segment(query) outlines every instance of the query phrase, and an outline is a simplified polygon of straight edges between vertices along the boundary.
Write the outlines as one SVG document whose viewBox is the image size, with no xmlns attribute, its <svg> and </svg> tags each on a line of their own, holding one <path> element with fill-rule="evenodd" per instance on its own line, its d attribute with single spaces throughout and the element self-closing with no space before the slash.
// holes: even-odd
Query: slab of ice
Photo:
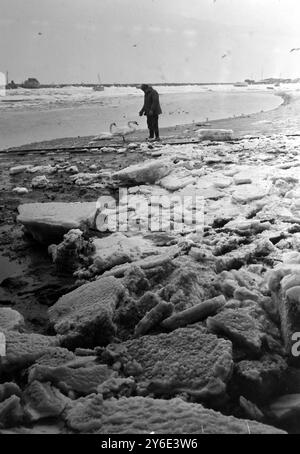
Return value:
<svg viewBox="0 0 300 454">
<path fill-rule="evenodd" d="M 285 196 L 287 198 L 295 199 L 299 199 L 300 197 L 300 187 L 298 187 L 293 190 L 287 192 Z"/>
<path fill-rule="evenodd" d="M 266 204 L 262 209 L 262 210 L 257 213 L 256 218 L 263 220 L 276 219 L 277 223 L 279 221 L 291 223 L 300 223 L 300 218 L 297 214 L 293 214 L 290 208 L 275 200 L 274 202 Z"/>
<path fill-rule="evenodd" d="M 51 174 L 55 173 L 57 170 L 58 169 L 54 166 L 48 165 L 39 165 L 41 166 L 36 166 L 34 167 L 30 166 L 27 170 L 27 172 L 32 173 L 36 173 Z"/>
<path fill-rule="evenodd" d="M 32 179 L 31 184 L 32 188 L 43 189 L 41 188 L 46 188 L 49 183 L 49 181 L 45 175 L 41 175 L 43 176 L 37 176 Z"/>
<path fill-rule="evenodd" d="M 78 185 L 84 184 L 88 184 L 93 182 L 101 178 L 101 174 L 99 172 L 95 173 L 86 173 L 82 172 L 71 176 L 70 179 Z"/>
<path fill-rule="evenodd" d="M 132 262 L 148 256 L 158 254 L 163 252 L 163 248 L 155 247 L 150 240 L 145 239 L 140 236 L 128 237 L 119 232 L 116 232 L 105 238 L 97 238 L 93 240 L 93 244 L 95 247 L 95 251 L 93 255 L 94 262 L 98 268 L 102 271 L 112 268 L 114 266 L 124 263 Z"/>
<path fill-rule="evenodd" d="M 24 324 L 24 319 L 22 315 L 18 312 L 17 311 L 7 307 L 1 307 L 0 310 L 0 331 L 3 330 L 12 330 L 17 329 L 23 326 Z"/>
<path fill-rule="evenodd" d="M 197 136 L 203 140 L 210 140 L 223 141 L 232 140 L 233 138 L 233 130 L 219 129 L 200 129 L 196 131 Z"/>
<path fill-rule="evenodd" d="M 20 195 L 27 194 L 29 192 L 27 188 L 23 187 L 16 187 L 11 191 L 14 192 Z"/>
<path fill-rule="evenodd" d="M 237 174 L 233 177 L 235 185 L 246 184 L 251 184 L 252 182 L 251 178 L 250 178 L 248 173 L 246 172 L 241 172 Z"/>
<path fill-rule="evenodd" d="M 18 207 L 19 214 L 17 220 L 22 223 L 25 227 L 37 241 L 48 244 L 54 243 L 58 240 L 62 240 L 64 234 L 71 229 L 83 229 L 87 226 L 92 226 L 96 212 L 96 202 L 76 202 L 72 203 L 54 202 L 52 203 L 31 203 L 23 204 Z"/>
<path fill-rule="evenodd" d="M 17 166 L 11 167 L 9 171 L 10 175 L 15 175 L 26 171 L 32 167 L 31 165 L 21 165 Z"/>
<path fill-rule="evenodd" d="M 262 199 L 268 195 L 272 186 L 271 182 L 262 182 L 258 184 L 245 184 L 240 187 L 233 192 L 232 197 L 234 202 L 242 203 L 246 203 L 255 200 Z"/>
<path fill-rule="evenodd" d="M 163 178 L 159 181 L 159 184 L 166 189 L 170 191 L 175 191 L 184 187 L 194 182 L 194 178 L 191 174 L 190 171 L 183 169 L 178 169 L 180 170 L 176 170 Z"/>
<path fill-rule="evenodd" d="M 223 176 L 220 176 L 215 179 L 213 184 L 214 184 L 215 187 L 223 189 L 229 187 L 232 183 L 232 178 Z"/>
<path fill-rule="evenodd" d="M 172 169 L 173 164 L 170 160 L 162 159 L 157 160 L 148 160 L 139 164 L 135 164 L 125 168 L 113 174 L 113 178 L 119 180 L 123 182 L 150 183 L 154 183 L 170 173 Z"/>
</svg>

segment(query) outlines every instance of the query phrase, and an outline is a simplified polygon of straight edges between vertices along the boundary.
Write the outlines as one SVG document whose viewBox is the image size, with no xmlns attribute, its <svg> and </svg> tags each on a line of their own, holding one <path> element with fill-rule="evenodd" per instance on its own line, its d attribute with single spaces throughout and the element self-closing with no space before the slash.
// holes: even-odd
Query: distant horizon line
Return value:
<svg viewBox="0 0 300 454">
<path fill-rule="evenodd" d="M 259 80 L 249 79 L 244 79 L 243 81 L 221 82 L 147 82 L 148 85 L 155 86 L 168 86 L 203 85 L 233 85 L 237 83 L 246 83 L 250 82 L 250 84 L 272 83 L 272 81 L 277 82 L 287 82 L 293 83 L 300 82 L 300 78 L 280 78 L 271 77 Z M 127 82 L 129 83 L 124 82 L 104 83 L 100 84 L 87 82 L 53 82 L 51 83 L 40 83 L 40 88 L 54 87 L 79 86 L 93 87 L 98 85 L 102 85 L 104 87 L 123 86 L 136 87 L 140 86 L 143 82 Z M 18 86 L 22 86 L 25 81 L 16 83 L 12 78 L 7 84 L 13 82 Z"/>
</svg>

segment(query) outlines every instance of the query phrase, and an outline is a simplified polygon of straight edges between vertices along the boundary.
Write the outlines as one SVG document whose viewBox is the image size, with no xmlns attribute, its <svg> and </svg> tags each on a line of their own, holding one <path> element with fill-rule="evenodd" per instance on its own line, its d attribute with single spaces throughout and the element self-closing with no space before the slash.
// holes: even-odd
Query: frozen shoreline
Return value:
<svg viewBox="0 0 300 454">
<path fill-rule="evenodd" d="M 97 428 L 108 433 L 130 429 L 132 421 L 147 408 L 141 432 L 154 429 L 147 414 L 159 419 L 168 412 L 168 426 L 155 428 L 156 432 L 179 433 L 171 406 L 182 404 L 191 417 L 185 419 L 187 433 L 201 431 L 202 421 L 205 432 L 246 433 L 272 433 L 282 429 L 299 432 L 297 423 L 283 421 L 277 409 L 283 404 L 293 416 L 293 404 L 285 394 L 299 393 L 297 370 L 289 363 L 291 334 L 282 321 L 282 311 L 290 309 L 277 266 L 290 270 L 289 282 L 296 298 L 300 298 L 294 271 L 300 262 L 300 234 L 299 137 L 286 137 L 299 131 L 300 96 L 282 94 L 284 101 L 279 108 L 267 112 L 211 122 L 211 127 L 232 128 L 237 138 L 251 133 L 251 138 L 221 143 L 205 142 L 174 146 L 161 143 L 143 144 L 145 130 L 128 138 L 127 147 L 85 150 L 90 137 L 65 139 L 35 144 L 36 152 L 0 153 L 4 221 L 1 227 L 0 254 L 16 266 L 14 275 L 7 276 L 1 289 L 0 315 L 12 325 L 8 339 L 8 364 L 17 369 L 9 384 L 14 394 L 1 404 L 6 409 L 3 433 L 37 433 L 44 421 L 46 431 L 54 430 L 58 433 L 93 432 Z M 137 232 L 134 228 L 148 224 L 148 211 L 143 210 L 150 194 L 181 197 L 199 194 L 205 198 L 204 237 L 198 235 L 185 215 L 183 231 Z M 78 205 L 72 212 L 73 202 L 79 202 L 81 208 L 90 207 L 94 210 L 99 196 L 116 195 L 121 185 L 131 195 L 127 235 L 110 229 L 104 236 L 97 228 L 96 214 L 83 219 Z M 33 358 L 30 364 L 35 380 L 20 380 L 29 346 L 40 354 L 41 345 L 45 347 L 45 359 Z M 191 125 L 163 129 L 163 137 L 192 138 L 199 126 Z M 103 407 L 120 416 L 114 428 L 97 415 L 103 413 Z M 63 241 L 61 228 L 68 230 L 73 219 L 83 220 L 80 229 L 69 232 Z M 119 366 L 112 355 L 115 338 L 122 349 Z M 47 252 L 47 245 L 54 224 L 59 237 Z M 62 388 L 57 379 L 62 370 L 71 380 Z M 170 220 L 165 202 L 162 206 L 162 222 Z M 215 426 L 206 426 L 207 412 L 217 421 Z M 102 383 L 99 361 L 109 379 Z M 49 403 L 53 395 L 57 396 L 57 411 Z M 59 147 L 77 145 L 76 153 Z M 220 423 L 215 409 L 227 415 Z M 96 408 L 96 417 L 89 411 L 91 403 Z M 194 212 L 192 204 L 186 206 L 187 214 Z M 16 187 L 26 189 L 24 194 L 15 191 Z M 113 377 L 112 371 L 117 373 L 117 388 Z M 290 328 L 299 332 L 298 322 Z M 52 416 L 51 425 L 44 415 Z M 22 221 L 28 233 L 23 235 Z"/>
<path fill-rule="evenodd" d="M 299 187 L 299 137 L 277 136 L 223 143 L 206 143 L 172 146 L 153 144 L 154 148 L 139 144 L 118 154 L 116 149 L 76 153 L 62 152 L 24 153 L 21 159 L 25 168 L 12 172 L 10 168 L 20 165 L 19 153 L 1 153 L 1 162 L 5 223 L 2 227 L 0 247 L 3 254 L 23 266 L 30 260 L 32 264 L 5 281 L 2 290 L 2 306 L 12 306 L 11 317 L 24 322 L 25 332 L 15 330 L 8 339 L 9 361 L 22 372 L 28 343 L 40 353 L 40 342 L 45 342 L 45 359 L 61 369 L 41 369 L 45 374 L 35 375 L 35 381 L 18 381 L 18 375 L 11 375 L 19 387 L 10 399 L 14 401 L 6 424 L 10 433 L 39 431 L 39 420 L 45 421 L 46 431 L 54 427 L 57 432 L 92 431 L 95 418 L 84 410 L 95 389 L 90 375 L 95 370 L 97 387 L 99 360 L 109 375 L 114 366 L 119 384 L 110 400 L 110 386 L 114 387 L 114 381 L 103 382 L 107 388 L 97 388 L 98 398 L 92 401 L 102 414 L 102 405 L 114 405 L 111 410 L 121 415 L 115 430 L 128 429 L 128 417 L 136 418 L 131 404 L 141 413 L 145 405 L 152 405 L 154 417 L 184 399 L 175 401 L 184 385 L 186 411 L 196 412 L 208 433 L 214 429 L 207 427 L 202 402 L 214 418 L 213 408 L 227 415 L 222 424 L 225 433 L 274 432 L 276 427 L 286 428 L 276 413 L 278 401 L 290 405 L 284 394 L 298 392 L 297 384 L 293 382 L 294 369 L 287 364 L 283 342 L 271 303 L 275 297 L 283 308 L 286 303 L 285 296 L 265 286 L 267 273 L 276 278 L 276 267 L 286 260 L 299 258 Z M 83 242 L 80 229 L 70 233 L 62 243 L 60 237 L 49 250 L 53 264 L 44 243 L 37 246 L 28 235 L 42 224 L 47 242 L 54 206 L 59 226 L 70 228 L 71 202 L 93 205 L 100 194 L 106 195 L 117 190 L 121 183 L 138 203 L 130 203 L 130 234 L 112 233 L 104 237 L 84 220 L 82 227 L 85 233 Z M 184 235 L 167 232 L 139 234 L 134 232 L 135 216 L 144 223 L 148 218 L 141 199 L 154 194 L 185 196 L 197 191 L 205 197 L 205 237 L 198 237 L 187 222 Z M 117 327 L 118 346 L 122 346 L 121 369 L 107 359 L 114 346 L 110 337 L 114 332 L 111 312 Z M 69 398 L 65 413 L 49 411 L 49 394 L 62 391 L 61 399 Z M 56 379 L 62 369 L 73 379 L 63 389 Z M 35 418 L 32 422 L 30 410 L 36 406 L 35 392 L 42 392 Z M 21 202 L 23 215 L 33 205 L 32 215 L 14 220 Z M 37 174 L 43 174 L 46 186 L 31 185 Z M 178 430 L 173 418 L 168 417 L 167 433 Z M 126 369 L 128 356 L 133 358 L 140 369 Z M 120 297 L 128 290 L 131 300 L 121 299 L 117 305 L 110 299 Z M 96 426 L 109 433 L 112 429 L 96 418 Z M 86 237 L 95 245 L 95 255 L 90 256 Z M 21 196 L 12 190 L 17 186 L 30 188 Z M 31 370 L 40 371 L 39 359 L 32 359 Z M 45 420 L 45 408 L 53 418 L 53 427 Z M 86 427 L 77 425 L 75 411 L 80 421 L 86 416 Z M 192 418 L 186 420 L 186 433 L 192 431 Z M 88 375 L 83 387 L 76 373 Z M 147 305 L 144 313 L 134 312 L 142 303 Z M 143 430 L 150 430 L 151 422 L 145 417 Z M 87 306 L 83 317 L 78 315 L 83 303 Z M 107 336 L 101 341 L 93 336 L 100 332 Z M 22 234 L 21 222 L 27 225 L 27 236 Z M 89 352 L 88 363 L 79 355 Z M 80 322 L 86 335 L 80 339 Z M 68 368 L 73 359 L 79 368 Z M 130 386 L 124 397 L 122 385 Z M 20 339 L 15 353 L 14 338 Z M 160 318 L 156 319 L 159 309 L 164 310 Z M 233 364 L 238 376 L 231 374 Z M 256 424 L 252 419 L 271 425 Z M 69 272 L 69 276 L 60 275 L 61 271 Z M 31 258 L 40 251 L 34 263 Z M 99 344 L 104 355 L 99 357 Z M 109 296 L 99 300 L 98 294 Z M 165 379 L 161 385 L 161 369 Z M 5 316 L 7 307 L 0 307 Z M 279 111 L 292 106 L 285 104 Z M 184 370 L 184 380 L 178 371 Z"/>
<path fill-rule="evenodd" d="M 144 118 L 139 118 L 137 113 L 140 109 L 143 100 L 142 96 L 123 96 L 112 98 L 104 104 L 82 104 L 71 107 L 54 108 L 43 110 L 28 109 L 4 110 L 0 119 L 0 134 L 1 138 L 0 149 L 20 146 L 30 143 L 59 139 L 67 137 L 89 136 L 98 134 L 109 129 L 109 124 L 113 121 L 120 125 L 125 123 L 129 120 L 137 120 L 140 126 L 138 132 L 144 130 L 146 123 Z M 269 111 L 277 108 L 280 101 L 277 97 L 278 93 L 262 92 L 208 92 L 194 93 L 161 93 L 161 100 L 163 111 L 160 121 L 161 128 L 173 128 L 204 121 L 208 118 L 210 122 L 222 118 L 230 118 L 237 117 L 243 114 L 251 115 L 264 109 Z"/>
</svg>

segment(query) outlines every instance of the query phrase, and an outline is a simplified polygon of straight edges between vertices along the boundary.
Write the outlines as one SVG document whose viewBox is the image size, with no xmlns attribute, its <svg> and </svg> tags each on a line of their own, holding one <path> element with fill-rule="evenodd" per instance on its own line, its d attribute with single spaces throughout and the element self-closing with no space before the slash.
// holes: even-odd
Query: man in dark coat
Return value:
<svg viewBox="0 0 300 454">
<path fill-rule="evenodd" d="M 154 139 L 154 135 L 156 140 L 160 140 L 159 136 L 158 117 L 162 112 L 159 101 L 159 96 L 158 92 L 148 85 L 144 84 L 139 88 L 145 93 L 144 99 L 144 103 L 143 107 L 139 113 L 140 116 L 145 115 L 147 116 L 147 124 L 149 131 L 149 139 Z"/>
</svg>

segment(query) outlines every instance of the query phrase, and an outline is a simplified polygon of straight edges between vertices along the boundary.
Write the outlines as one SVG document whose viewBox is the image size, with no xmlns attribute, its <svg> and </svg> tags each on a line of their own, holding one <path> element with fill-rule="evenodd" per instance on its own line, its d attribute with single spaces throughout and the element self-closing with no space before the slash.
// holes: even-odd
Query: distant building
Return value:
<svg viewBox="0 0 300 454">
<path fill-rule="evenodd" d="M 234 86 L 237 87 L 247 87 L 248 85 L 248 83 L 244 82 L 238 82 L 234 83 Z"/>
<path fill-rule="evenodd" d="M 24 83 L 22 86 L 24 87 L 22 88 L 27 88 L 32 89 L 39 88 L 40 86 L 40 84 L 38 80 L 34 78 L 28 78 Z"/>
<path fill-rule="evenodd" d="M 13 80 L 7 84 L 6 87 L 8 89 L 14 89 L 18 88 L 18 87 Z"/>
</svg>

